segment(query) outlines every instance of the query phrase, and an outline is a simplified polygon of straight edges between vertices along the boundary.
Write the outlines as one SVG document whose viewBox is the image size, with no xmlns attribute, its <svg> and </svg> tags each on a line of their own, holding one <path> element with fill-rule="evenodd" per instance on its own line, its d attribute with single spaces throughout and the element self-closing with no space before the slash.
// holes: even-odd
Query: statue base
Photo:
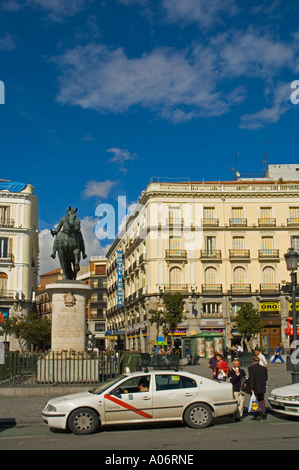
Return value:
<svg viewBox="0 0 299 470">
<path fill-rule="evenodd" d="M 92 291 L 92 287 L 79 281 L 73 281 L 66 280 L 46 285 L 46 289 L 52 302 L 52 317 L 51 348 L 52 351 L 85 351 L 86 334 L 86 305 Z"/>
</svg>

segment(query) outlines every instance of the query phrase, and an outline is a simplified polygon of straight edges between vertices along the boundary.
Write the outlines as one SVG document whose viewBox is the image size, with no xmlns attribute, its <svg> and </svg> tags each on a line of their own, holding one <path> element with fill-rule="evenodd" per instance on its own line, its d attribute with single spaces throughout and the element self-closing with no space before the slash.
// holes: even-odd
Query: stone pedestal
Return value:
<svg viewBox="0 0 299 470">
<path fill-rule="evenodd" d="M 91 295 L 92 287 L 79 281 L 68 281 L 58 281 L 55 283 L 47 285 L 46 289 L 52 301 L 52 321 L 51 344 L 51 350 L 55 351 L 71 350 L 85 352 L 85 342 L 86 338 L 85 334 L 86 322 L 86 307 L 87 301 Z"/>
</svg>

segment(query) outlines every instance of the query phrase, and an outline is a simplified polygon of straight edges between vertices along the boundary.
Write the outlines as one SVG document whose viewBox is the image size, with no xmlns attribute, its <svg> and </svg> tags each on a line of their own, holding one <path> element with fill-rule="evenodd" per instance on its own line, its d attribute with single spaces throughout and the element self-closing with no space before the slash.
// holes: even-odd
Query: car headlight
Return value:
<svg viewBox="0 0 299 470">
<path fill-rule="evenodd" d="M 299 401 L 299 395 L 293 396 L 284 396 L 270 395 L 270 399 L 271 398 L 275 400 L 288 401 Z"/>
<path fill-rule="evenodd" d="M 49 403 L 46 407 L 46 411 L 52 412 L 56 412 L 57 411 L 56 407 L 50 404 Z"/>
<path fill-rule="evenodd" d="M 285 397 L 286 400 L 291 401 L 299 401 L 299 397 L 298 395 L 296 396 L 289 396 Z"/>
</svg>

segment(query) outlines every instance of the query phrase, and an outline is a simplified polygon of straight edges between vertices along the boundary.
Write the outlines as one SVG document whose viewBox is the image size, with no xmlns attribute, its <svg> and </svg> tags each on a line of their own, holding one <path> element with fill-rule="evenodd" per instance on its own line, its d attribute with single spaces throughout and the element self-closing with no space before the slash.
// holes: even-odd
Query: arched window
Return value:
<svg viewBox="0 0 299 470">
<path fill-rule="evenodd" d="M 236 267 L 233 272 L 233 284 L 236 286 L 242 287 L 243 286 L 246 284 L 246 273 L 245 268 L 241 267 Z"/>
<path fill-rule="evenodd" d="M 269 267 L 265 267 L 262 272 L 262 284 L 263 284 L 270 287 L 274 284 L 275 284 L 275 269 L 271 266 L 267 266 Z"/>
<path fill-rule="evenodd" d="M 182 272 L 180 268 L 178 267 L 174 267 L 170 269 L 169 275 L 169 279 L 171 287 L 171 289 L 180 288 L 180 287 L 182 284 Z"/>
<path fill-rule="evenodd" d="M 5 293 L 7 291 L 8 275 L 6 273 L 0 272 L 0 293 Z"/>
<path fill-rule="evenodd" d="M 216 268 L 212 267 L 208 267 L 205 271 L 205 284 L 209 286 L 215 286 L 217 283 L 217 272 Z"/>
</svg>

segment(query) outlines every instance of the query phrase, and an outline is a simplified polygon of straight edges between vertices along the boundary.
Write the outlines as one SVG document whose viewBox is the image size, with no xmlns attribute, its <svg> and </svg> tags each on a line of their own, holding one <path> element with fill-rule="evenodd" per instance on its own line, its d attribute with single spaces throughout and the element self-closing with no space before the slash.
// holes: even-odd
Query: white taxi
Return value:
<svg viewBox="0 0 299 470">
<path fill-rule="evenodd" d="M 194 428 L 204 428 L 209 426 L 214 418 L 234 413 L 237 408 L 237 402 L 234 398 L 231 384 L 212 380 L 188 372 L 156 371 L 136 372 L 121 376 L 89 391 L 64 396 L 49 400 L 42 412 L 43 422 L 52 428 L 70 430 L 76 434 L 90 434 L 94 432 L 101 426 L 113 425 L 118 424 L 181 421 Z"/>
</svg>

